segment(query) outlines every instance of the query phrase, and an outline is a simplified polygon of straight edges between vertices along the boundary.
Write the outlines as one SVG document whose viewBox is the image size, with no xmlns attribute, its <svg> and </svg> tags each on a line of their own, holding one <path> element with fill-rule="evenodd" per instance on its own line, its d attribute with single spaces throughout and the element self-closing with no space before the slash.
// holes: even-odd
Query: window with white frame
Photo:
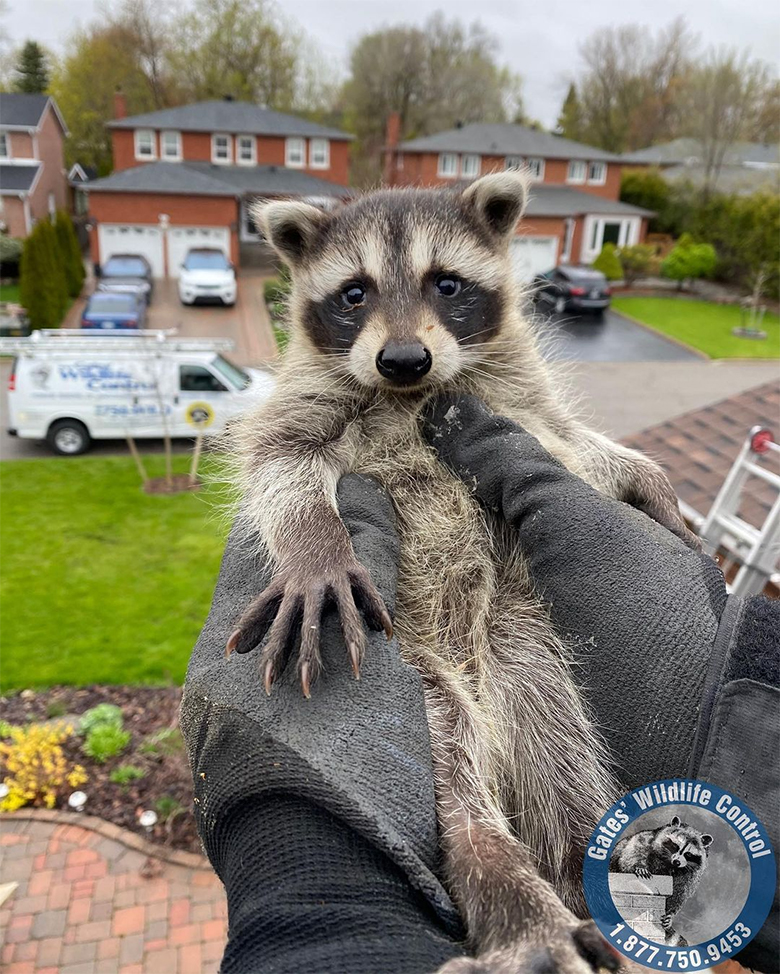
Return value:
<svg viewBox="0 0 780 974">
<path fill-rule="evenodd" d="M 538 181 L 542 181 L 544 177 L 544 168 L 545 166 L 544 159 L 540 158 L 528 158 L 526 164 L 527 171 L 533 180 Z"/>
<path fill-rule="evenodd" d="M 588 165 L 588 184 L 604 185 L 606 181 L 607 169 L 605 162 L 590 162 Z"/>
<path fill-rule="evenodd" d="M 169 161 L 180 161 L 182 157 L 181 146 L 181 133 L 177 131 L 163 131 L 160 136 L 161 146 L 161 159 Z"/>
<path fill-rule="evenodd" d="M 521 156 L 512 155 L 505 158 L 505 169 L 509 170 L 522 168 L 523 164 L 523 160 Z"/>
<path fill-rule="evenodd" d="M 247 135 L 239 135 L 237 138 L 237 162 L 241 165 L 254 165 L 256 162 L 256 140 L 255 136 Z"/>
<path fill-rule="evenodd" d="M 329 154 L 329 140 L 322 138 L 312 138 L 309 143 L 309 163 L 311 168 L 322 169 L 328 169 L 330 165 Z"/>
<path fill-rule="evenodd" d="M 305 165 L 305 139 L 298 137 L 291 137 L 286 139 L 285 148 L 285 166 L 292 168 L 303 168 Z"/>
<path fill-rule="evenodd" d="M 453 153 L 440 153 L 438 159 L 438 176 L 446 178 L 455 178 L 458 173 L 458 156 Z"/>
<path fill-rule="evenodd" d="M 215 132 L 212 136 L 212 162 L 219 164 L 229 164 L 232 162 L 231 139 L 229 135 Z"/>
<path fill-rule="evenodd" d="M 587 167 L 585 162 L 577 160 L 570 160 L 567 172 L 567 182 L 580 184 L 585 182 L 587 173 Z"/>
<path fill-rule="evenodd" d="M 471 154 L 462 156 L 461 165 L 461 175 L 466 178 L 471 177 L 475 177 L 479 175 L 481 166 L 481 157 L 478 155 Z"/>
<path fill-rule="evenodd" d="M 0 159 L 8 159 L 11 157 L 10 152 L 10 140 L 5 132 L 0 132 Z"/>
<path fill-rule="evenodd" d="M 134 134 L 135 144 L 135 155 L 136 159 L 156 159 L 155 134 L 154 130 L 142 129 L 137 129 Z"/>
</svg>

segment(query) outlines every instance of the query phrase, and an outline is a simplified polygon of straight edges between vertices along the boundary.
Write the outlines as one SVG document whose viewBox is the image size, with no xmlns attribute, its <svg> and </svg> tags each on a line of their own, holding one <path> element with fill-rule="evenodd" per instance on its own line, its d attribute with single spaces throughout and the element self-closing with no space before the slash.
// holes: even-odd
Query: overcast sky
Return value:
<svg viewBox="0 0 780 974">
<path fill-rule="evenodd" d="M 684 12 L 692 29 L 701 35 L 704 44 L 744 46 L 777 68 L 780 57 L 780 6 L 776 0 L 689 0 L 685 5 L 676 0 L 585 0 L 544 0 L 540 3 L 505 0 L 447 0 L 446 4 L 430 0 L 293 0 L 280 0 L 280 8 L 306 30 L 337 70 L 343 72 L 349 45 L 361 34 L 391 22 L 421 23 L 437 9 L 468 22 L 477 19 L 500 41 L 500 58 L 523 77 L 526 112 L 549 126 L 555 122 L 570 74 L 576 70 L 578 43 L 597 27 L 634 22 L 655 30 Z M 96 13 L 101 0 L 8 0 L 5 29 L 14 41 L 33 38 L 58 51 L 74 26 L 87 23 Z"/>
</svg>

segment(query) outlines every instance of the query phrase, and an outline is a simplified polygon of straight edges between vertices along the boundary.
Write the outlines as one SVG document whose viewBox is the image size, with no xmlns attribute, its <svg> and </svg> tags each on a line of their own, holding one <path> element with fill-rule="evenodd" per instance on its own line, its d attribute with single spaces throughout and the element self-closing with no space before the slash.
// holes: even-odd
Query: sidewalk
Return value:
<svg viewBox="0 0 780 974">
<path fill-rule="evenodd" d="M 209 867 L 200 869 L 153 859 L 155 878 L 144 878 L 140 872 L 148 857 L 118 841 L 79 826 L 3 818 L 0 822 L 0 898 L 7 897 L 0 905 L 0 967 L 5 974 L 217 974 L 226 938 L 226 905 L 222 885 Z M 8 897 L 6 884 L 18 884 Z"/>
</svg>

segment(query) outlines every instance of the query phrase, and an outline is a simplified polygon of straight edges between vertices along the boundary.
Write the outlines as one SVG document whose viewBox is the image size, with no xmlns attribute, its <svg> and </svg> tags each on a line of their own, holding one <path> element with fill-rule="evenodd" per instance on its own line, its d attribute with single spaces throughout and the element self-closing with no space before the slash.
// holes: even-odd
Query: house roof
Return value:
<svg viewBox="0 0 780 974">
<path fill-rule="evenodd" d="M 662 143 L 639 150 L 623 154 L 619 159 L 626 164 L 673 165 L 696 165 L 701 162 L 702 154 L 701 142 L 691 138 L 680 138 L 666 143 Z M 780 150 L 777 145 L 758 143 L 739 142 L 729 147 L 724 157 L 724 164 L 740 166 L 780 166 Z"/>
<path fill-rule="evenodd" d="M 515 155 L 530 157 L 613 161 L 619 161 L 619 157 L 607 151 L 524 126 L 511 124 L 489 123 L 474 123 L 402 143 L 397 147 L 403 152 L 440 152 L 445 151 L 474 153 L 484 155 Z"/>
<path fill-rule="evenodd" d="M 586 214 L 651 217 L 655 215 L 652 211 L 618 201 L 603 198 L 594 194 L 578 190 L 571 187 L 538 183 L 531 186 L 528 204 L 524 218 L 531 217 L 570 217 Z"/>
<path fill-rule="evenodd" d="M 10 195 L 17 196 L 29 193 L 39 172 L 40 164 L 26 165 L 0 165 L 0 195 Z"/>
<path fill-rule="evenodd" d="M 322 137 L 334 140 L 351 140 L 355 137 L 340 130 L 320 125 L 299 117 L 274 111 L 248 102 L 225 100 L 212 100 L 114 120 L 108 123 L 108 127 L 118 129 L 135 129 L 141 127 L 184 131 L 217 132 L 260 135 Z"/>
<path fill-rule="evenodd" d="M 681 500 L 703 516 L 707 514 L 751 428 L 758 425 L 772 429 L 776 438 L 780 440 L 780 381 L 772 381 L 733 397 L 685 414 L 625 439 L 624 443 L 651 455 L 661 462 Z M 751 477 L 747 482 L 739 515 L 755 526 L 761 525 L 777 495 L 773 487 L 762 479 Z M 769 453 L 759 463 L 780 475 L 780 461 L 776 454 Z"/>
<path fill-rule="evenodd" d="M 81 184 L 81 188 L 94 192 L 119 192 L 209 196 L 238 196 L 247 193 L 272 196 L 345 196 L 350 194 L 346 188 L 299 171 L 275 166 L 262 166 L 252 167 L 216 165 L 204 162 L 175 163 L 159 161 L 119 171 L 107 177 Z"/>
<path fill-rule="evenodd" d="M 37 129 L 40 125 L 47 106 L 51 103 L 54 112 L 63 130 L 67 135 L 67 127 L 54 100 L 43 94 L 14 93 L 4 92 L 0 94 L 0 128 L 7 129 Z"/>
</svg>

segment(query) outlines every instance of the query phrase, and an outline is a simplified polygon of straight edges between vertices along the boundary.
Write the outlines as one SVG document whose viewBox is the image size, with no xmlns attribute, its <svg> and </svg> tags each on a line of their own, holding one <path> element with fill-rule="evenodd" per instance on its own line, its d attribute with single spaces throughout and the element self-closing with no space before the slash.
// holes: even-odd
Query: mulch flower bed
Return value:
<svg viewBox="0 0 780 974">
<path fill-rule="evenodd" d="M 101 703 L 119 705 L 124 715 L 124 729 L 131 734 L 130 744 L 118 755 L 99 764 L 82 751 L 83 738 L 76 733 L 63 744 L 63 750 L 69 762 L 83 765 L 89 780 L 79 788 L 87 794 L 86 812 L 172 848 L 193 852 L 201 852 L 193 814 L 193 786 L 186 753 L 178 728 L 178 714 L 181 692 L 179 688 L 108 686 L 95 685 L 86 687 L 57 687 L 38 692 L 28 690 L 0 700 L 0 718 L 15 726 L 32 722 L 65 722 L 77 729 L 79 716 Z M 144 770 L 144 777 L 123 784 L 110 781 L 111 772 L 126 764 Z M 149 809 L 157 811 L 158 821 L 151 834 L 138 825 L 139 813 Z M 65 788 L 55 807 L 66 809 L 70 789 Z"/>
</svg>

